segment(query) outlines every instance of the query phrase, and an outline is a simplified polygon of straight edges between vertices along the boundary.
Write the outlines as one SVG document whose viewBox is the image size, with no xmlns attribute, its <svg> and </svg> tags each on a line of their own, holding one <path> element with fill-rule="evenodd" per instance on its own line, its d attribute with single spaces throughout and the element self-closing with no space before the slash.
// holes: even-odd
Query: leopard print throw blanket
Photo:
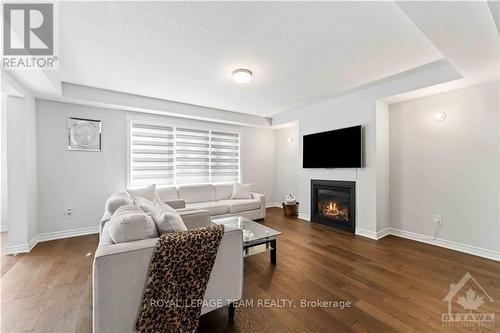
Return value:
<svg viewBox="0 0 500 333">
<path fill-rule="evenodd" d="M 176 233 L 163 234 L 159 239 L 154 251 L 149 271 L 149 275 L 141 309 L 136 324 L 136 329 L 140 332 L 195 332 L 198 326 L 204 294 L 208 283 L 211 272 L 224 231 L 224 225 L 218 225 Z"/>
</svg>

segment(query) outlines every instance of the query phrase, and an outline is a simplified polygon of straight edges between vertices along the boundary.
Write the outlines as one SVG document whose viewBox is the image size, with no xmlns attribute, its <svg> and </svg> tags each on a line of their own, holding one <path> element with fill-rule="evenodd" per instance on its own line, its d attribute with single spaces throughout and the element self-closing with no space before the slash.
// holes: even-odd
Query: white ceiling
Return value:
<svg viewBox="0 0 500 333">
<path fill-rule="evenodd" d="M 311 3 L 255 2 L 251 3 L 207 2 L 199 3 L 171 2 L 60 2 L 60 74 L 62 81 L 163 99 L 264 116 L 295 108 L 439 59 L 444 57 L 408 17 L 393 2 L 321 2 Z M 254 71 L 254 79 L 249 85 L 238 85 L 232 82 L 231 71 L 241 67 Z"/>
<path fill-rule="evenodd" d="M 471 86 L 490 81 L 498 80 L 500 72 L 500 47 L 499 30 L 497 30 L 496 21 L 500 15 L 500 6 L 496 3 L 483 1 L 465 2 L 446 2 L 438 1 L 418 2 L 402 1 L 397 4 L 411 20 L 441 52 L 459 73 L 463 76 L 458 79 L 393 96 L 382 99 L 389 104 Z"/>
</svg>

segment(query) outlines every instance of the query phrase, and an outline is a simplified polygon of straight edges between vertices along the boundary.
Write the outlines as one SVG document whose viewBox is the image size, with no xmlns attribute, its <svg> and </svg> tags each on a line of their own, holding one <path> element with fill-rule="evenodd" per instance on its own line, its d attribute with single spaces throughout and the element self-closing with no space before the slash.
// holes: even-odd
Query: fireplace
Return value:
<svg viewBox="0 0 500 333">
<path fill-rule="evenodd" d="M 355 182 L 347 181 L 313 180 L 311 180 L 311 221 L 328 225 L 355 233 Z"/>
</svg>

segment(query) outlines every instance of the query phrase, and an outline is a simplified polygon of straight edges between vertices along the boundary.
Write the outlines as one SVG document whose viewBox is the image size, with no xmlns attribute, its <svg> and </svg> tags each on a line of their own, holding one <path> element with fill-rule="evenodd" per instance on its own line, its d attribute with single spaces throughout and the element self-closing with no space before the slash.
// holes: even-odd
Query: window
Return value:
<svg viewBox="0 0 500 333">
<path fill-rule="evenodd" d="M 153 184 L 163 185 L 174 184 L 174 128 L 172 127 L 134 123 L 132 123 L 130 136 L 131 144 L 130 173 L 130 187 L 139 187 Z"/>
<path fill-rule="evenodd" d="M 171 126 L 131 121 L 129 186 L 133 188 L 146 186 L 152 184 L 165 185 L 204 183 L 240 182 L 240 134 L 206 129 L 197 129 L 180 126 Z"/>
</svg>

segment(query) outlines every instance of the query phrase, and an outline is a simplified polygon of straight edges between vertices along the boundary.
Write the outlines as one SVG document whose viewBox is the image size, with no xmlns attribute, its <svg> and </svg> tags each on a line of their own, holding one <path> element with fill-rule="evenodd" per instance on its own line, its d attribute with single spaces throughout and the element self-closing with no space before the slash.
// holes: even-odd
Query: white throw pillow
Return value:
<svg viewBox="0 0 500 333">
<path fill-rule="evenodd" d="M 153 209 L 151 216 L 160 234 L 167 233 L 187 231 L 187 229 L 183 221 L 178 212 L 168 205 L 164 203 L 157 199 L 154 204 Z"/>
<path fill-rule="evenodd" d="M 134 201 L 136 197 L 141 197 L 153 202 L 157 199 L 156 185 L 154 184 L 144 188 L 136 189 L 128 189 L 127 191 L 130 196 Z"/>
<path fill-rule="evenodd" d="M 119 207 L 124 206 L 131 205 L 132 201 L 130 197 L 127 193 L 123 192 L 119 192 L 111 195 L 106 202 L 105 207 L 106 212 L 109 213 L 109 216 L 113 215 L 114 213 Z"/>
<path fill-rule="evenodd" d="M 145 213 L 151 213 L 153 209 L 154 204 L 155 203 L 151 201 L 142 197 L 136 197 L 132 203 L 142 209 Z"/>
<path fill-rule="evenodd" d="M 111 218 L 109 225 L 109 233 L 114 243 L 123 243 L 142 239 L 158 237 L 158 232 L 152 219 L 143 212 L 139 207 L 132 205 L 124 206 L 117 209 Z"/>
<path fill-rule="evenodd" d="M 231 199 L 252 199 L 252 195 L 251 193 L 253 190 L 253 185 L 251 184 L 244 184 L 234 183 L 233 186 L 233 192 L 231 196 Z"/>
</svg>

